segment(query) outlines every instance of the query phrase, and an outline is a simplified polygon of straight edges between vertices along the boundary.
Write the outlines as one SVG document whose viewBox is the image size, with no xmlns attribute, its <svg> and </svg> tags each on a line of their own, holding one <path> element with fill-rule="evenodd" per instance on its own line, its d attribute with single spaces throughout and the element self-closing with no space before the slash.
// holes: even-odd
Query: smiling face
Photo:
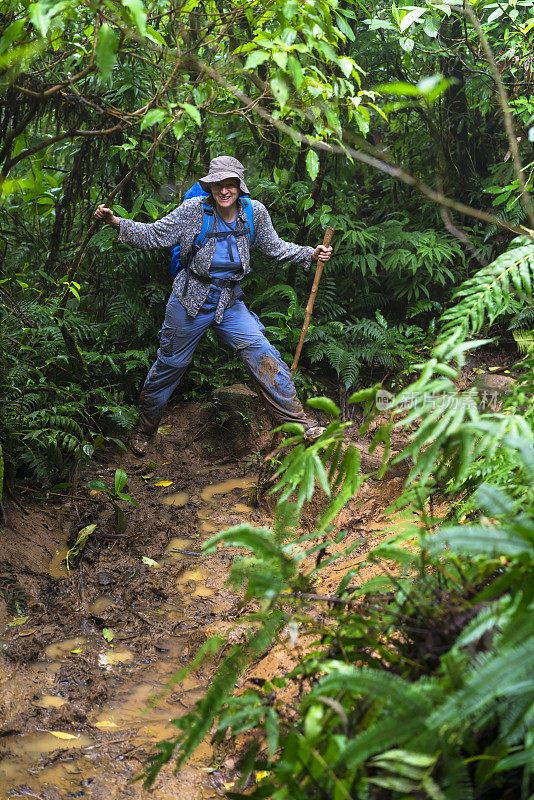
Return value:
<svg viewBox="0 0 534 800">
<path fill-rule="evenodd" d="M 217 210 L 219 213 L 223 212 L 227 215 L 235 210 L 237 200 L 239 196 L 239 180 L 236 178 L 229 178 L 219 182 L 210 184 L 210 190 L 213 198 L 216 204 Z"/>
</svg>

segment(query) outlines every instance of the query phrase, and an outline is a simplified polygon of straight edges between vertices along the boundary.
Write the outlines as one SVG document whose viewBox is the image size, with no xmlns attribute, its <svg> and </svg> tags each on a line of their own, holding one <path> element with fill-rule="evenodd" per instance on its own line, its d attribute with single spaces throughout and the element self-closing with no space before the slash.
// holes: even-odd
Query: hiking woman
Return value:
<svg viewBox="0 0 534 800">
<path fill-rule="evenodd" d="M 240 281 L 251 272 L 250 251 L 252 246 L 279 261 L 299 263 L 308 271 L 312 259 L 328 261 L 332 249 L 319 244 L 315 249 L 286 242 L 278 237 L 264 204 L 242 197 L 249 194 L 244 178 L 244 167 L 236 158 L 221 155 L 211 161 L 208 174 L 198 181 L 209 196 L 187 200 L 162 219 L 147 224 L 117 217 L 104 205 L 99 205 L 94 217 L 119 228 L 119 241 L 144 249 L 180 245 L 181 269 L 175 278 L 160 336 L 156 361 L 150 369 L 140 397 L 140 415 L 129 444 L 134 453 L 142 455 L 156 431 L 168 401 L 191 361 L 195 350 L 206 329 L 210 327 L 235 351 L 246 367 L 268 409 L 279 422 L 298 422 L 303 425 L 308 438 L 316 438 L 322 431 L 316 421 L 307 417 L 299 400 L 288 368 L 279 353 L 264 335 L 265 329 L 257 317 L 244 305 Z M 199 249 L 197 239 L 202 229 L 206 235 Z"/>
</svg>

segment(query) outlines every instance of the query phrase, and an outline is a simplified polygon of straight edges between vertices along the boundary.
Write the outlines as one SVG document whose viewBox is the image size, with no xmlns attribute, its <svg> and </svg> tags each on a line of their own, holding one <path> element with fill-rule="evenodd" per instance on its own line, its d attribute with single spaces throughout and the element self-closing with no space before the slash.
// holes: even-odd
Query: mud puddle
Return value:
<svg viewBox="0 0 534 800">
<path fill-rule="evenodd" d="M 157 437 L 144 465 L 128 454 L 99 465 L 97 476 L 112 486 L 116 467 L 127 471 L 127 491 L 140 503 L 141 509 L 126 508 L 127 530 L 120 535 L 115 528 L 113 514 L 102 495 L 91 495 L 86 485 L 60 507 L 34 505 L 13 517 L 0 544 L 0 563 L 19 584 L 27 605 L 4 613 L 3 629 L 0 603 L 0 696 L 5 714 L 0 739 L 0 797 L 5 800 L 33 797 L 44 800 L 79 797 L 94 800 L 140 800 L 146 796 L 140 784 L 131 781 L 141 774 L 158 741 L 179 733 L 172 721 L 189 712 L 210 682 L 216 663 L 206 663 L 176 688 L 168 684 L 174 673 L 190 662 L 208 636 L 230 630 L 239 614 L 239 598 L 225 586 L 234 552 L 224 549 L 206 557 L 201 554 L 202 542 L 219 530 L 246 522 L 259 526 L 271 524 L 268 512 L 248 505 L 247 492 L 254 483 L 254 473 L 238 468 L 239 460 L 227 452 L 190 439 L 190 431 L 209 420 L 192 404 L 173 417 L 167 433 Z M 224 795 L 225 773 L 218 768 L 220 757 L 206 740 L 176 777 L 167 767 L 159 774 L 152 797 L 156 800 L 207 800 Z M 363 492 L 364 511 L 344 510 L 340 525 L 356 537 L 368 520 L 376 521 L 397 489 L 391 480 L 378 502 L 376 486 Z M 67 573 L 64 557 L 82 528 L 95 524 L 82 554 Z M 283 653 L 270 666 L 274 672 L 289 668 L 292 656 Z M 249 451 L 259 448 L 257 433 L 248 445 Z M 265 453 L 272 449 L 271 439 L 265 439 Z M 257 667 L 263 671 L 269 667 L 267 660 Z M 310 521 L 318 511 L 310 508 Z"/>
<path fill-rule="evenodd" d="M 84 554 L 85 589 L 83 602 L 76 591 L 79 569 L 68 575 L 64 558 L 70 543 L 64 530 L 56 531 L 57 545 L 48 562 L 49 594 L 70 600 L 70 624 L 61 626 L 64 603 L 56 612 L 45 604 L 32 624 L 33 635 L 26 637 L 39 643 L 38 655 L 31 663 L 13 670 L 11 657 L 24 640 L 16 626 L 7 627 L 2 638 L 2 650 L 9 655 L 0 665 L 0 685 L 10 683 L 14 694 L 9 700 L 11 719 L 17 723 L 13 733 L 2 736 L 0 754 L 0 790 L 9 798 L 35 797 L 42 798 L 85 797 L 106 800 L 143 797 L 141 785 L 130 782 L 141 770 L 158 742 L 179 733 L 171 722 L 191 709 L 207 687 L 213 666 L 208 666 L 185 679 L 178 688 L 168 688 L 169 681 L 179 668 L 188 663 L 204 640 L 232 616 L 235 599 L 225 588 L 230 558 L 202 557 L 201 544 L 211 533 L 242 521 L 252 511 L 241 499 L 244 490 L 254 484 L 254 476 L 238 476 L 212 483 L 213 474 L 204 474 L 193 491 L 176 491 L 176 483 L 159 489 L 147 500 L 151 537 L 136 537 L 137 551 L 133 560 L 120 557 L 117 542 L 105 542 L 105 553 Z M 209 743 L 202 743 L 188 766 L 176 777 L 163 771 L 153 797 L 202 800 L 223 795 L 221 779 L 211 766 L 215 756 Z M 15 697 L 17 690 L 25 699 L 20 704 Z M 130 563 L 125 571 L 121 561 Z M 81 685 L 90 676 L 89 686 Z"/>
</svg>

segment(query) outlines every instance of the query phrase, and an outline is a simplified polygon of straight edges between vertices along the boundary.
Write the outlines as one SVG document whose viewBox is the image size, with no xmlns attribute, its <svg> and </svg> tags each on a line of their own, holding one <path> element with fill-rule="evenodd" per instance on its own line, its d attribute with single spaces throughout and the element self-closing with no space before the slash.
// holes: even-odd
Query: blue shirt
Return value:
<svg viewBox="0 0 534 800">
<path fill-rule="evenodd" d="M 235 231 L 237 223 L 237 217 L 231 222 L 225 222 L 217 212 L 216 216 L 217 236 L 215 250 L 211 263 L 210 270 L 210 276 L 221 279 L 231 280 L 238 273 L 242 270 L 242 264 L 240 255 L 237 248 L 236 236 L 226 236 L 227 232 Z"/>
</svg>

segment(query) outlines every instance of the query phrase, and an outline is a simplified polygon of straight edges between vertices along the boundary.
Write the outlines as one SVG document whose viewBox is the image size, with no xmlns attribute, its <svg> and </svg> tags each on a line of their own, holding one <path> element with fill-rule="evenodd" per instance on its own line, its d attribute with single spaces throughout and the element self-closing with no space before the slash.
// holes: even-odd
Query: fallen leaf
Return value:
<svg viewBox="0 0 534 800">
<path fill-rule="evenodd" d="M 160 426 L 157 430 L 157 434 L 167 435 L 171 433 L 173 429 L 173 425 L 168 424 Z"/>
<path fill-rule="evenodd" d="M 172 485 L 174 481 L 170 480 L 162 480 L 157 482 L 153 485 L 158 486 L 167 487 Z"/>
<path fill-rule="evenodd" d="M 81 646 L 75 648 L 70 651 L 73 654 L 77 654 L 83 651 Z"/>
<path fill-rule="evenodd" d="M 153 567 L 160 567 L 160 564 L 156 561 L 146 556 L 142 556 L 142 561 L 143 563 Z"/>
<path fill-rule="evenodd" d="M 91 496 L 100 495 L 101 493 L 100 491 L 96 490 L 92 489 L 94 490 L 90 490 L 90 494 Z"/>
<path fill-rule="evenodd" d="M 109 642 L 111 642 L 114 638 L 114 634 L 112 630 L 112 629 L 106 627 L 106 628 L 103 629 L 102 634 L 105 640 Z"/>
<path fill-rule="evenodd" d="M 59 739 L 68 740 L 70 740 L 78 738 L 77 736 L 72 734 L 60 731 L 49 731 L 49 733 Z"/>
<path fill-rule="evenodd" d="M 17 616 L 19 617 L 14 617 L 12 621 L 8 623 L 8 627 L 12 627 L 25 624 L 28 620 L 30 616 Z"/>
<path fill-rule="evenodd" d="M 19 637 L 23 637 L 33 635 L 36 631 L 36 629 L 29 629 L 21 631 L 20 631 L 18 635 Z"/>
<path fill-rule="evenodd" d="M 109 721 L 104 721 L 101 721 L 94 723 L 94 727 L 103 728 L 113 728 L 118 727 L 116 723 Z"/>
<path fill-rule="evenodd" d="M 154 473 L 152 472 L 141 476 L 143 478 L 141 479 L 147 480 L 152 479 L 150 478 L 154 477 Z"/>
</svg>

